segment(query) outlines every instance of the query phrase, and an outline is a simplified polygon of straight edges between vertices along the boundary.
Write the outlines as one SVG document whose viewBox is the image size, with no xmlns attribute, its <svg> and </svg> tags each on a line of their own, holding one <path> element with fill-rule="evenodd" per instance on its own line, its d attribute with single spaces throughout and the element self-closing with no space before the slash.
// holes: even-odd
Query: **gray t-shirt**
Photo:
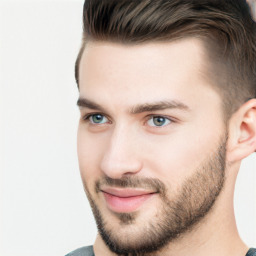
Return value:
<svg viewBox="0 0 256 256">
<path fill-rule="evenodd" d="M 246 255 L 247 256 L 256 256 L 256 249 L 252 248 L 250 248 Z"/>
<path fill-rule="evenodd" d="M 76 250 L 64 256 L 95 256 L 94 252 L 93 251 L 93 246 L 85 246 L 87 247 L 83 247 Z M 251 247 L 245 256 L 256 256 L 256 249 L 252 248 Z"/>
<path fill-rule="evenodd" d="M 67 256 L 95 256 L 94 252 L 93 251 L 93 246 L 85 246 L 87 247 L 83 247 L 69 253 L 70 254 L 64 255 Z"/>
</svg>

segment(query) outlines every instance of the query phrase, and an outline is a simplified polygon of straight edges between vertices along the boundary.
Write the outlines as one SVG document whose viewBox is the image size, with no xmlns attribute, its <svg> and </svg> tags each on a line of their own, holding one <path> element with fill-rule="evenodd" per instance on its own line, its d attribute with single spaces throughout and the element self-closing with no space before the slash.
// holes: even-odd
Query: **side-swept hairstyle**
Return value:
<svg viewBox="0 0 256 256">
<path fill-rule="evenodd" d="M 188 37 L 197 37 L 202 39 L 208 54 L 211 65 L 209 76 L 214 86 L 218 91 L 222 98 L 225 113 L 229 118 L 232 113 L 238 109 L 240 105 L 250 98 L 256 98 L 256 25 L 251 16 L 249 7 L 245 0 L 85 0 L 83 12 L 83 39 L 81 48 L 76 61 L 75 70 L 76 80 L 79 88 L 79 65 L 83 51 L 88 41 L 106 41 L 129 45 L 138 44 L 149 42 L 173 41 Z"/>
</svg>

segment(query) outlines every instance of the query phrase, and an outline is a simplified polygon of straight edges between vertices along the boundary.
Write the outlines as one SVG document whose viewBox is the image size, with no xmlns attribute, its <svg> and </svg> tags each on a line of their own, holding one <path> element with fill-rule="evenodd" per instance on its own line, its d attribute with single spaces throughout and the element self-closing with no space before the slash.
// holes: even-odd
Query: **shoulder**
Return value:
<svg viewBox="0 0 256 256">
<path fill-rule="evenodd" d="M 94 256 L 93 247 L 94 246 L 84 246 L 86 247 L 82 247 L 71 252 L 64 256 Z"/>
<path fill-rule="evenodd" d="M 254 248 L 250 248 L 246 255 L 247 256 L 256 256 L 256 249 Z"/>
</svg>

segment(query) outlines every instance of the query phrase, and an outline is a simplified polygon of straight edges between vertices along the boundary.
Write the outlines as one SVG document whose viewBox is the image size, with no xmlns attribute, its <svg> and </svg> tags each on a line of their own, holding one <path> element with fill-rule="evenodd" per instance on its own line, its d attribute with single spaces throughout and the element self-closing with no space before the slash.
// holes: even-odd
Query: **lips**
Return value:
<svg viewBox="0 0 256 256">
<path fill-rule="evenodd" d="M 140 189 L 128 188 L 122 189 L 124 188 L 104 188 L 100 191 L 102 191 L 108 208 L 112 211 L 120 213 L 124 213 L 133 212 L 137 210 L 149 199 L 153 197 L 156 193 L 154 192 Z"/>
</svg>

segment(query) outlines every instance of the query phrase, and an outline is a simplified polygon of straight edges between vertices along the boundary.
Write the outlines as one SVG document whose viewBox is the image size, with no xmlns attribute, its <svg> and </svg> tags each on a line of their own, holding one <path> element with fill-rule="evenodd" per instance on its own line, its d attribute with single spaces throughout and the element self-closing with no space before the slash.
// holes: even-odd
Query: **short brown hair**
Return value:
<svg viewBox="0 0 256 256">
<path fill-rule="evenodd" d="M 256 98 L 256 25 L 251 16 L 249 7 L 245 0 L 139 0 L 86 0 L 84 4 L 83 17 L 83 21 L 84 25 L 82 46 L 78 55 L 75 67 L 75 73 L 77 84 L 79 84 L 79 65 L 84 48 L 88 41 L 104 41 L 115 42 L 123 44 L 141 44 L 145 42 L 162 41 L 168 41 L 175 40 L 187 37 L 197 37 L 202 38 L 205 43 L 209 56 L 213 63 L 210 77 L 216 81 L 216 87 L 222 96 L 225 112 L 229 117 L 243 103 L 249 98 Z"/>
</svg>

